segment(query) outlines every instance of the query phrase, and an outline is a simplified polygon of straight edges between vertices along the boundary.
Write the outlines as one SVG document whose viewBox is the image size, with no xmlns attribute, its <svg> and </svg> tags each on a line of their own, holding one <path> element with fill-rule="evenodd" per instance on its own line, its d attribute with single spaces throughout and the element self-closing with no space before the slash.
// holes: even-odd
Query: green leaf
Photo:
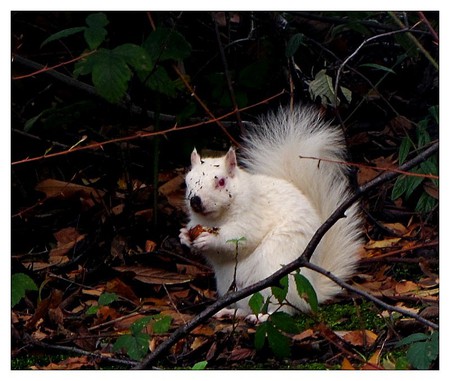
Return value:
<svg viewBox="0 0 450 381">
<path fill-rule="evenodd" d="M 427 118 L 418 122 L 417 134 L 418 142 L 418 147 L 420 148 L 425 146 L 429 144 L 431 140 L 430 136 L 427 130 L 428 124 L 428 120 Z"/>
<path fill-rule="evenodd" d="M 101 12 L 97 13 L 91 14 L 86 17 L 86 24 L 90 27 L 104 27 L 109 24 L 107 17 L 103 12 Z"/>
<path fill-rule="evenodd" d="M 429 368 L 431 364 L 434 359 L 431 355 L 432 351 L 432 346 L 429 341 L 424 342 L 419 342 L 412 344 L 407 353 L 407 358 L 410 363 L 414 368 L 419 369 L 425 370 Z"/>
<path fill-rule="evenodd" d="M 427 213 L 431 211 L 435 208 L 437 201 L 432 197 L 425 192 L 420 196 L 415 208 L 417 212 L 423 213 Z"/>
<path fill-rule="evenodd" d="M 335 103 L 340 104 L 340 98 L 335 96 L 335 93 L 332 78 L 326 74 L 326 70 L 324 69 L 317 73 L 314 79 L 309 82 L 309 92 L 312 100 L 315 100 L 316 98 L 320 98 L 321 102 L 324 106 L 336 106 Z M 351 101 L 352 95 L 351 91 L 347 88 L 341 86 L 340 89 L 345 99 L 349 102 Z"/>
<path fill-rule="evenodd" d="M 277 311 L 270 315 L 270 320 L 277 329 L 284 332 L 293 334 L 299 332 L 299 329 L 296 323 L 295 324 L 295 319 L 290 315 L 286 313 L 281 311 Z"/>
<path fill-rule="evenodd" d="M 94 315 L 98 312 L 99 308 L 100 307 L 96 305 L 92 305 L 87 309 L 86 314 L 89 315 Z"/>
<path fill-rule="evenodd" d="M 117 294 L 113 293 L 105 292 L 99 296 L 98 303 L 101 306 L 105 306 L 110 304 L 113 302 L 118 300 L 119 299 Z"/>
<path fill-rule="evenodd" d="M 396 347 L 398 347 L 421 341 L 427 340 L 429 337 L 429 335 L 422 333 L 415 333 L 406 337 L 399 341 L 396 345 Z"/>
<path fill-rule="evenodd" d="M 294 277 L 297 289 L 299 296 L 303 298 L 307 302 L 308 302 L 313 312 L 318 312 L 318 302 L 317 295 L 313 287 L 308 279 L 300 273 L 295 273 Z"/>
<path fill-rule="evenodd" d="M 256 293 L 252 295 L 248 302 L 248 304 L 254 314 L 257 315 L 260 313 L 264 302 L 264 299 L 261 293 L 257 292 Z"/>
<path fill-rule="evenodd" d="M 95 61 L 92 68 L 92 80 L 99 94 L 111 103 L 116 103 L 122 99 L 126 92 L 128 83 L 132 74 L 128 66 L 122 57 L 116 54 L 112 50 L 100 49 L 95 56 Z"/>
<path fill-rule="evenodd" d="M 34 117 L 31 118 L 26 121 L 24 125 L 24 131 L 28 132 L 41 117 L 47 113 L 50 109 L 46 109 Z"/>
<path fill-rule="evenodd" d="M 145 85 L 155 91 L 170 97 L 175 97 L 176 95 L 177 86 L 175 84 L 170 78 L 166 70 L 160 65 L 156 70 L 152 72 L 150 76 L 146 79 Z M 143 79 L 140 74 L 141 80 L 145 80 L 145 76 Z"/>
<path fill-rule="evenodd" d="M 261 350 L 264 346 L 267 334 L 267 328 L 270 322 L 266 321 L 257 326 L 254 338 L 254 343 L 255 347 L 257 350 Z"/>
<path fill-rule="evenodd" d="M 205 369 L 208 363 L 208 361 L 200 361 L 193 365 L 191 369 L 194 370 L 201 370 Z"/>
<path fill-rule="evenodd" d="M 181 60 L 187 58 L 191 52 L 191 47 L 190 45 L 181 34 L 172 29 L 162 27 L 158 27 L 155 31 L 151 33 L 143 45 L 154 61 L 158 60 L 163 61 L 171 59 L 174 60 Z"/>
<path fill-rule="evenodd" d="M 290 349 L 290 343 L 289 338 L 283 335 L 276 327 L 271 324 L 267 324 L 267 339 L 270 347 L 273 352 L 277 357 L 282 358 L 289 357 L 291 352 Z"/>
<path fill-rule="evenodd" d="M 407 136 L 402 140 L 399 150 L 399 164 L 402 165 L 405 161 L 410 151 L 412 144 L 412 143 L 411 139 Z"/>
<path fill-rule="evenodd" d="M 368 63 L 359 65 L 361 67 L 367 67 L 374 68 L 374 69 L 390 73 L 395 74 L 396 74 L 395 71 L 389 68 L 382 65 L 377 64 L 373 63 Z"/>
<path fill-rule="evenodd" d="M 139 335 L 146 326 L 152 321 L 154 317 L 152 316 L 147 316 L 142 318 L 141 318 L 132 323 L 130 327 L 130 330 L 133 335 Z"/>
<path fill-rule="evenodd" d="M 402 196 L 405 193 L 407 185 L 406 180 L 406 176 L 402 175 L 401 174 L 396 180 L 393 187 L 391 192 L 391 196 L 392 200 L 395 200 Z"/>
<path fill-rule="evenodd" d="M 53 34 L 43 41 L 40 47 L 41 48 L 47 44 L 47 43 L 64 38 L 83 31 L 87 28 L 84 26 L 81 27 L 76 27 L 65 29 L 54 34 Z"/>
<path fill-rule="evenodd" d="M 281 278 L 279 282 L 281 287 L 274 286 L 271 289 L 273 296 L 277 299 L 280 304 L 284 301 L 285 301 L 287 295 L 289 282 L 288 276 L 284 276 L 286 277 Z"/>
<path fill-rule="evenodd" d="M 429 108 L 429 112 L 431 116 L 434 120 L 436 124 L 439 124 L 439 106 L 432 106 Z"/>
<path fill-rule="evenodd" d="M 301 45 L 305 46 L 304 39 L 305 41 L 305 35 L 302 33 L 297 33 L 292 36 L 289 40 L 286 46 L 285 54 L 287 58 L 294 56 L 298 49 Z"/>
<path fill-rule="evenodd" d="M 137 335 L 124 335 L 120 337 L 116 341 L 113 346 L 113 350 L 116 352 L 122 349 L 124 349 L 128 356 L 132 359 L 138 361 L 142 359 L 148 351 L 149 342 L 150 336 L 147 334 L 141 333 Z"/>
<path fill-rule="evenodd" d="M 412 366 L 417 369 L 428 369 L 433 361 L 438 358 L 439 350 L 439 333 L 436 330 L 429 335 L 422 333 L 416 333 L 408 336 L 397 343 L 396 347 L 407 345 L 411 345 L 407 353 L 407 359 Z"/>
<path fill-rule="evenodd" d="M 150 56 L 145 49 L 135 44 L 128 43 L 119 46 L 112 50 L 114 53 L 121 57 L 131 66 L 137 71 L 142 71 L 148 73 L 152 70 L 153 64 Z"/>
<path fill-rule="evenodd" d="M 12 275 L 11 280 L 11 303 L 13 307 L 21 301 L 21 299 L 25 297 L 27 291 L 37 291 L 38 289 L 34 281 L 27 275 L 23 273 L 17 273 Z"/>
<path fill-rule="evenodd" d="M 103 42 L 105 39 L 107 35 L 107 31 L 103 27 L 91 26 L 93 27 L 86 28 L 84 32 L 84 37 L 86 42 L 91 50 L 97 49 Z"/>
<path fill-rule="evenodd" d="M 165 315 L 155 315 L 154 318 L 154 322 L 152 326 L 153 328 L 153 332 L 156 333 L 165 333 L 169 331 L 172 320 L 173 319 L 169 316 Z"/>
</svg>

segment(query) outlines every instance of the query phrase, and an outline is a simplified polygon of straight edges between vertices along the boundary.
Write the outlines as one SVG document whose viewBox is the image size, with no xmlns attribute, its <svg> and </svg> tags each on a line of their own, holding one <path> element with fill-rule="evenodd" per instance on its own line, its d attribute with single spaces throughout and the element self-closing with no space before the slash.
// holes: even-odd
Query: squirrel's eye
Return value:
<svg viewBox="0 0 450 381">
<path fill-rule="evenodd" d="M 218 184 L 218 186 L 223 187 L 225 184 L 225 180 L 226 179 L 223 178 L 219 179 Z"/>
</svg>

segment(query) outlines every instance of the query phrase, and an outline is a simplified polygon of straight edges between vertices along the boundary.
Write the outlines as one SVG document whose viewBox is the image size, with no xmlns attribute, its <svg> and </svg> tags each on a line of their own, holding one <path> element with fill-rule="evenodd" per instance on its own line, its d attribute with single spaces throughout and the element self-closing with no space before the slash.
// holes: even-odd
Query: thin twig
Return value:
<svg viewBox="0 0 450 381">
<path fill-rule="evenodd" d="M 174 132 L 177 132 L 202 126 L 223 120 L 233 115 L 236 111 L 235 110 L 218 117 L 213 118 L 215 119 L 205 120 L 185 126 L 179 126 L 175 125 L 172 127 L 165 130 L 150 132 L 139 132 L 133 135 L 90 144 L 85 146 L 79 146 L 71 150 L 67 150 L 63 151 L 35 157 L 30 157 L 11 163 L 11 165 L 15 165 L 33 162 L 34 161 L 51 158 L 76 152 L 89 149 L 101 148 L 108 144 L 129 141 L 140 138 L 151 137 L 159 135 L 163 135 Z M 281 90 L 280 92 L 272 96 L 261 101 L 246 107 L 240 108 L 239 111 L 244 111 L 269 102 L 274 99 L 279 97 L 285 93 L 285 90 Z"/>
<path fill-rule="evenodd" d="M 238 110 L 238 107 L 236 100 L 235 94 L 230 75 L 230 71 L 229 71 L 227 59 L 225 53 L 224 48 L 221 41 L 220 34 L 217 21 L 212 14 L 212 20 L 214 24 L 214 27 L 217 40 L 221 58 L 224 69 L 225 76 L 231 101 L 234 106 L 235 111 Z M 236 113 L 236 118 L 242 133 L 244 132 L 243 127 L 242 120 L 238 111 Z"/>
<path fill-rule="evenodd" d="M 135 366 L 139 364 L 138 362 L 131 360 L 114 358 L 110 356 L 106 355 L 102 355 L 101 353 L 93 352 L 86 351 L 75 347 L 70 347 L 59 345 L 54 344 L 50 344 L 30 338 L 29 340 L 31 345 L 40 347 L 46 349 L 75 353 L 79 355 L 82 355 L 96 358 L 102 361 L 124 365 L 129 366 Z"/>
</svg>

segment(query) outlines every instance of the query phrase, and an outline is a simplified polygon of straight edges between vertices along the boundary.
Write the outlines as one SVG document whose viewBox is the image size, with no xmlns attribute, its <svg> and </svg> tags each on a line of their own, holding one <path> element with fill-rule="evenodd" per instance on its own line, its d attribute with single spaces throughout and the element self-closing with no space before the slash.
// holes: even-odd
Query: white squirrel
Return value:
<svg viewBox="0 0 450 381">
<path fill-rule="evenodd" d="M 231 148 L 225 156 L 218 158 L 201 158 L 195 149 L 191 155 L 191 169 L 186 176 L 186 198 L 190 220 L 186 228 L 180 230 L 180 242 L 203 254 L 214 269 L 219 297 L 227 293 L 232 285 L 237 289 L 241 289 L 265 278 L 300 256 L 313 235 L 320 226 L 350 194 L 345 165 L 335 162 L 343 162 L 345 155 L 345 144 L 342 132 L 325 121 L 315 109 L 304 106 L 293 111 L 284 108 L 259 120 L 259 124 L 244 136 L 243 159 L 245 170 L 238 166 L 235 151 Z M 324 236 L 312 256 L 310 261 L 344 280 L 353 275 L 358 263 L 362 228 L 358 208 L 355 204 L 346 211 L 346 218 L 340 219 Z M 301 272 L 314 287 L 319 303 L 323 303 L 341 292 L 342 288 L 326 277 L 309 269 L 302 268 Z M 280 309 L 292 315 L 298 311 L 309 312 L 310 305 L 299 296 L 291 275 L 287 300 L 291 306 L 285 305 Z M 234 314 L 254 320 L 247 298 L 237 302 L 231 309 L 222 309 L 217 316 Z M 208 228 L 193 240 L 188 230 L 198 225 Z M 281 307 L 273 296 L 268 309 L 269 314 Z M 271 296 L 270 288 L 261 291 L 265 299 Z M 236 246 L 233 240 L 245 237 L 239 244 L 236 258 Z M 310 157 L 326 160 L 315 160 Z"/>
</svg>

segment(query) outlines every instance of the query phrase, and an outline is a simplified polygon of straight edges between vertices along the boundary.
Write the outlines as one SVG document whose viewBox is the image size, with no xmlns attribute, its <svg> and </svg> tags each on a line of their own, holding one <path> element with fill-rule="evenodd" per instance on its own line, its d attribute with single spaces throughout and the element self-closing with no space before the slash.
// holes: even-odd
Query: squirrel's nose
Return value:
<svg viewBox="0 0 450 381">
<path fill-rule="evenodd" d="M 190 204 L 194 212 L 195 212 L 199 213 L 203 211 L 203 207 L 201 198 L 198 196 L 193 196 L 190 200 Z"/>
</svg>

